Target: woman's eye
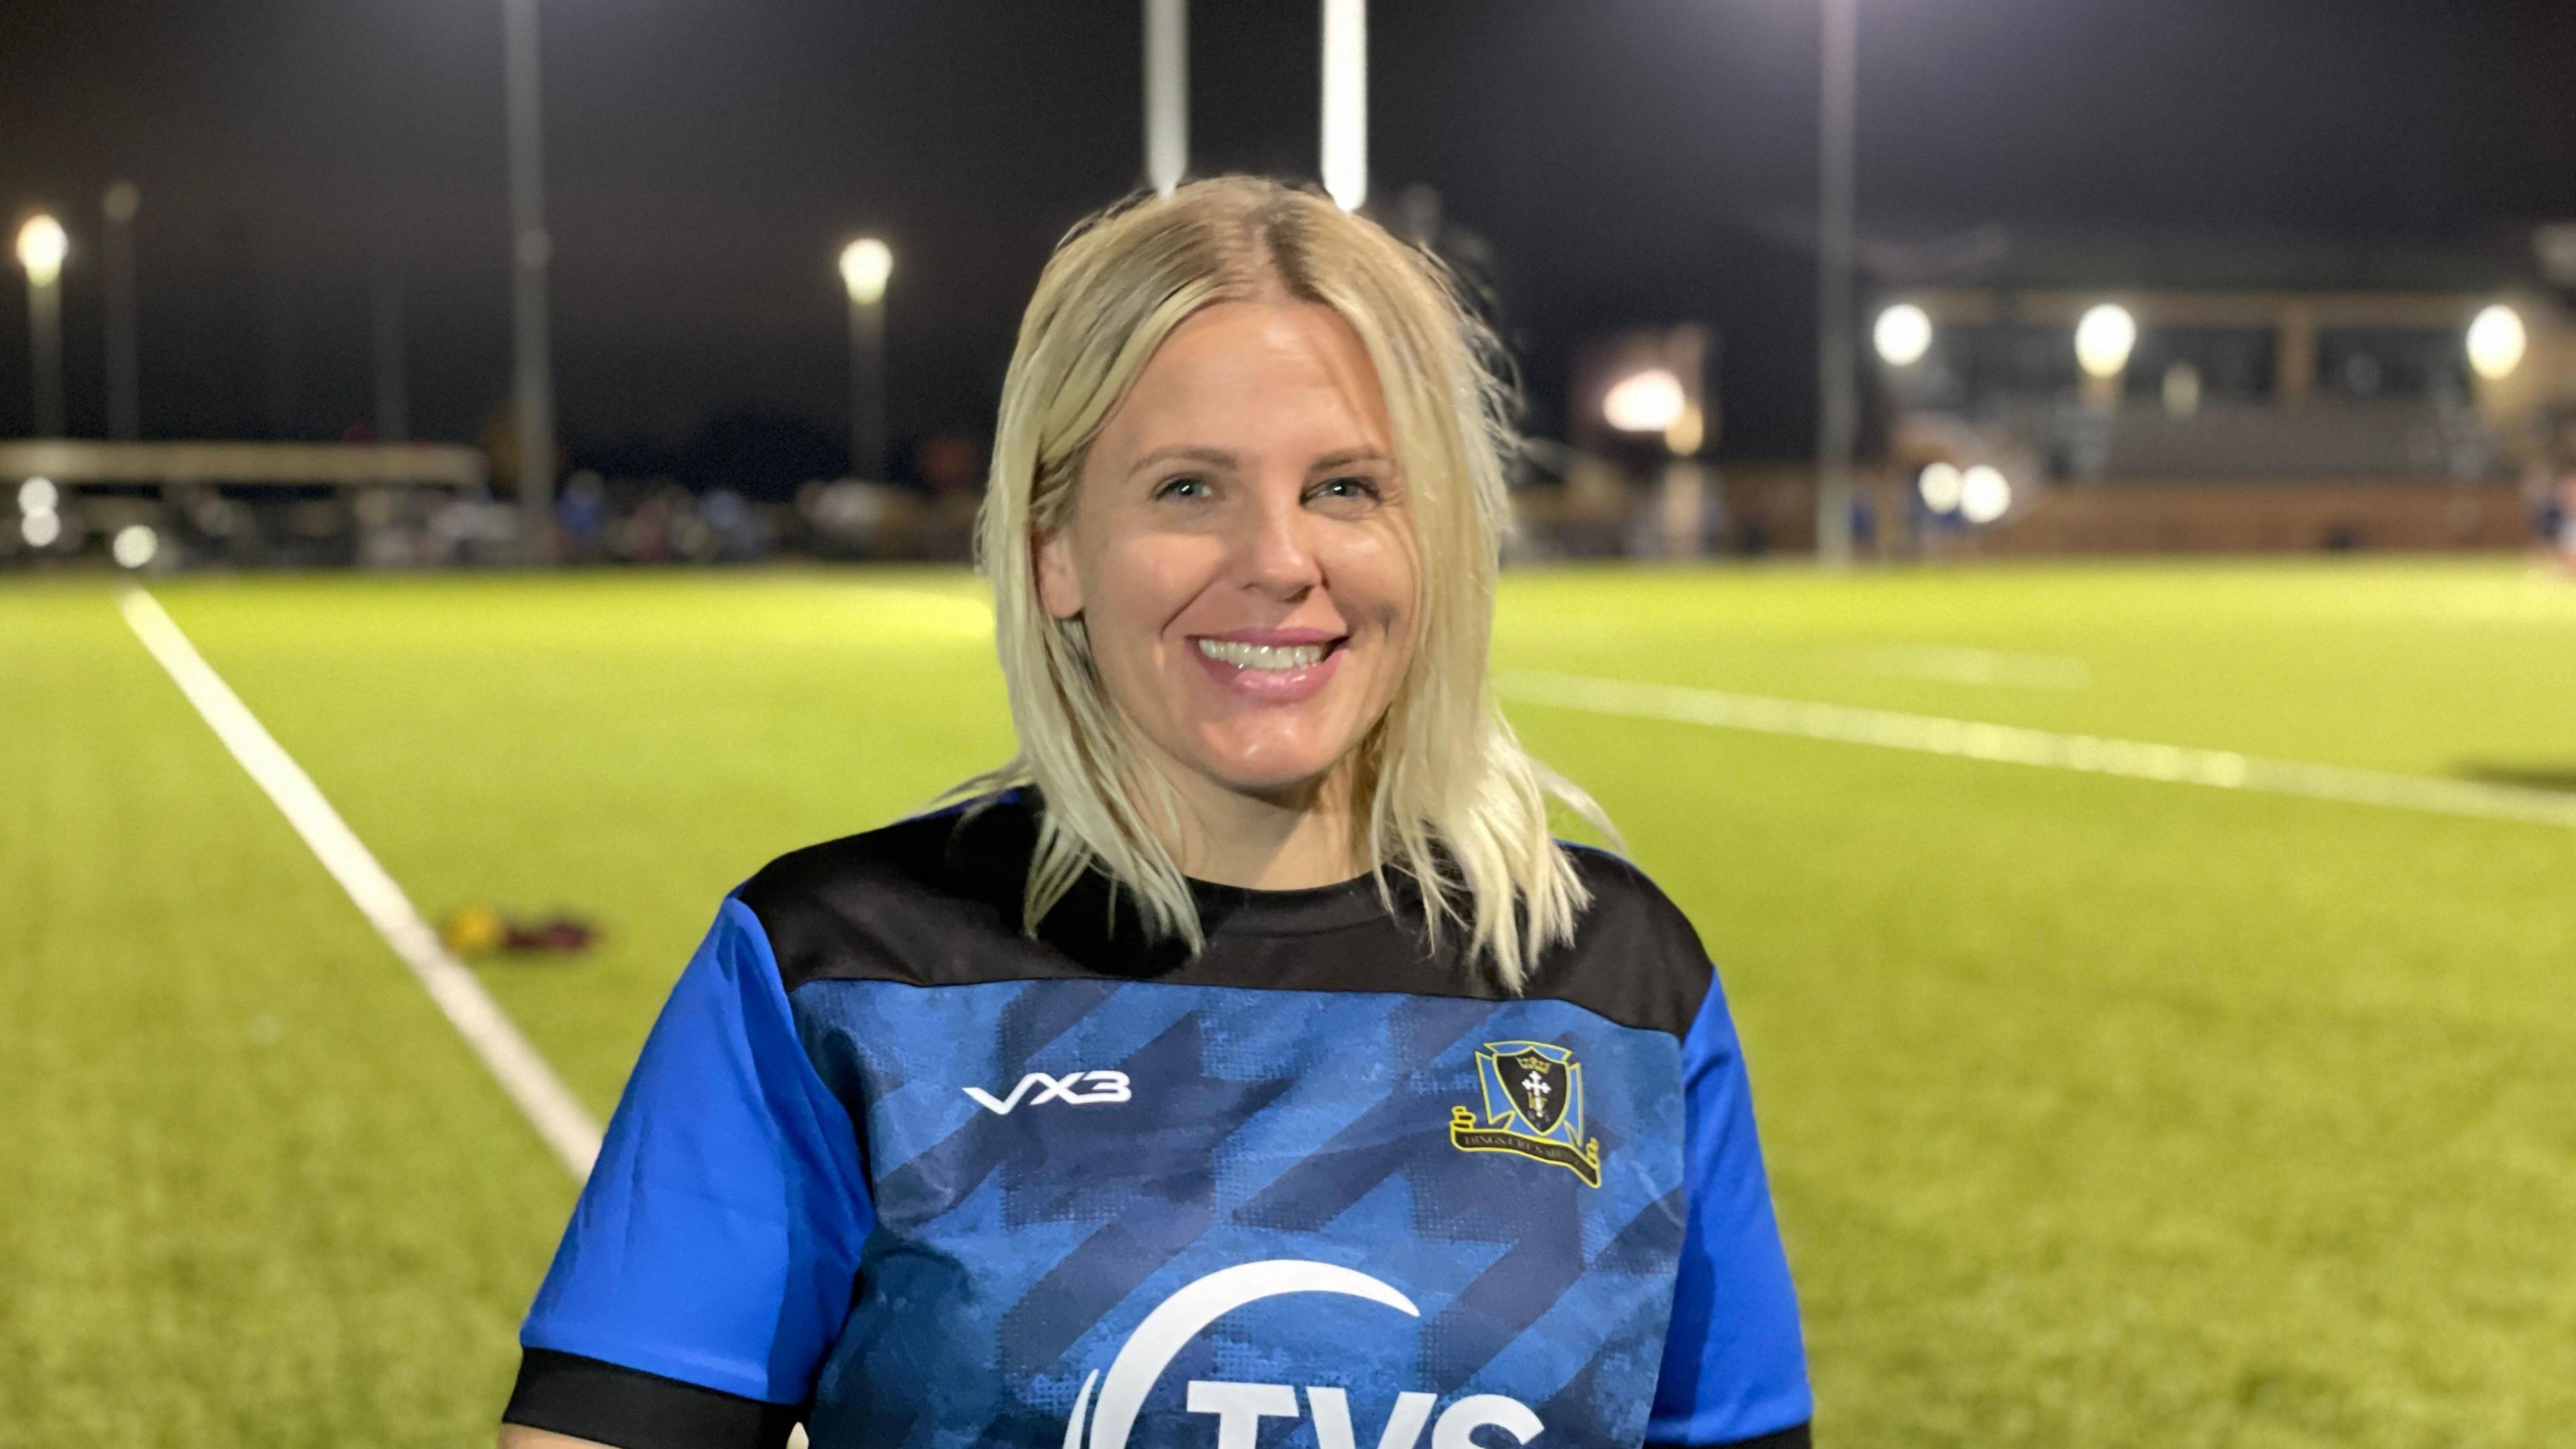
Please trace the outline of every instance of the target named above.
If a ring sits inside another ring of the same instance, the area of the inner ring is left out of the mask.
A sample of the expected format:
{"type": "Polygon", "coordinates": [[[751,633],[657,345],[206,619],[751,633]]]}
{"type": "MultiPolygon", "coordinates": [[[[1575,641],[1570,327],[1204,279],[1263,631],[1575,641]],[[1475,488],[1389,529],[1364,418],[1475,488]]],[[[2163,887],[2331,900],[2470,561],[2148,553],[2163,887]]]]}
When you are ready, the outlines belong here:
{"type": "Polygon", "coordinates": [[[1320,496],[1342,499],[1357,499],[1374,500],[1381,496],[1381,490],[1375,480],[1360,476],[1350,476],[1330,480],[1319,486],[1317,491],[1320,496]]]}
{"type": "Polygon", "coordinates": [[[1154,497],[1159,498],[1179,498],[1189,500],[1203,499],[1208,496],[1209,488],[1206,479],[1193,475],[1184,475],[1167,480],[1157,488],[1154,497]]]}

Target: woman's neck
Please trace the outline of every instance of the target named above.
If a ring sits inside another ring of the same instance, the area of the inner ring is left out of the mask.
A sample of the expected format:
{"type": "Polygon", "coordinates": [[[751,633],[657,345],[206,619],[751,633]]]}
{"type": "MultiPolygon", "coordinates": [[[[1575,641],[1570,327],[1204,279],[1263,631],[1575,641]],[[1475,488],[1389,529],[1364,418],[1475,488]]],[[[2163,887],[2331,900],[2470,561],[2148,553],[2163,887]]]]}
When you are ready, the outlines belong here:
{"type": "Polygon", "coordinates": [[[1284,890],[1336,884],[1364,873],[1370,866],[1357,846],[1363,835],[1354,819],[1347,779],[1338,769],[1332,775],[1276,795],[1248,795],[1184,770],[1173,783],[1183,806],[1180,839],[1165,841],[1186,875],[1211,882],[1255,889],[1284,890]]]}

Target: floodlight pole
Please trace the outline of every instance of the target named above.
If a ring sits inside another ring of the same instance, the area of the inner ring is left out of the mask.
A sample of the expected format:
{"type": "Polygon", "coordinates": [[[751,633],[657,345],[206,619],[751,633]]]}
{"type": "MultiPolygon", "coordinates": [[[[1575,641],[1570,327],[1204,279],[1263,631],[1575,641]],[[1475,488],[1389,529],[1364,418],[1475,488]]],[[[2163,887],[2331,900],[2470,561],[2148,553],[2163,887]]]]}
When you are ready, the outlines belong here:
{"type": "Polygon", "coordinates": [[[861,236],[841,249],[838,266],[848,299],[852,363],[851,475],[866,481],[884,482],[887,462],[884,301],[894,262],[893,250],[881,239],[861,236]]]}
{"type": "Polygon", "coordinates": [[[1853,470],[1858,414],[1854,327],[1856,68],[1857,0],[1822,0],[1820,203],[1818,258],[1819,394],[1817,514],[1817,560],[1827,568],[1847,567],[1852,559],[1853,470]]]}
{"type": "Polygon", "coordinates": [[[540,119],[539,0],[503,0],[510,205],[514,268],[513,312],[515,413],[522,524],[528,561],[542,564],[550,559],[556,418],[550,359],[546,288],[552,247],[545,220],[540,119]]]}
{"type": "Polygon", "coordinates": [[[130,181],[119,181],[106,188],[101,201],[104,220],[104,286],[107,436],[112,441],[134,441],[139,435],[139,393],[135,253],[131,226],[139,207],[139,191],[130,181]]]}
{"type": "Polygon", "coordinates": [[[868,298],[852,297],[848,308],[852,357],[852,475],[864,481],[881,482],[886,480],[888,457],[885,388],[885,337],[883,296],[868,298]]]}
{"type": "Polygon", "coordinates": [[[1167,197],[1176,189],[1187,169],[1188,111],[1187,62],[1187,0],[1144,0],[1146,175],[1156,194],[1167,197]]]}
{"type": "Polygon", "coordinates": [[[15,233],[15,256],[28,281],[33,436],[44,438],[61,437],[65,431],[60,300],[61,272],[69,250],[68,238],[56,218],[40,212],[27,218],[15,233]]]}
{"type": "Polygon", "coordinates": [[[40,278],[31,271],[28,280],[34,436],[41,438],[60,438],[66,434],[66,424],[62,357],[61,292],[59,278],[40,278]]]}

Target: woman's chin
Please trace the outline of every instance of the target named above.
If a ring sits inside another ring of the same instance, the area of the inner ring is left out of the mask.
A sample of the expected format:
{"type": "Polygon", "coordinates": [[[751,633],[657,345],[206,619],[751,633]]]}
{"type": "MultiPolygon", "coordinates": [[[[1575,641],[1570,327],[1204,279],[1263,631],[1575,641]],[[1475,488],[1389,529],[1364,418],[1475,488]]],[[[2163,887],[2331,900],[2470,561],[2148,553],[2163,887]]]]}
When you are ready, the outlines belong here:
{"type": "Polygon", "coordinates": [[[1248,760],[1236,759],[1220,766],[1203,763],[1200,770],[1213,781],[1238,794],[1265,799],[1289,799],[1307,796],[1329,775],[1339,756],[1300,755],[1295,757],[1248,760]]]}

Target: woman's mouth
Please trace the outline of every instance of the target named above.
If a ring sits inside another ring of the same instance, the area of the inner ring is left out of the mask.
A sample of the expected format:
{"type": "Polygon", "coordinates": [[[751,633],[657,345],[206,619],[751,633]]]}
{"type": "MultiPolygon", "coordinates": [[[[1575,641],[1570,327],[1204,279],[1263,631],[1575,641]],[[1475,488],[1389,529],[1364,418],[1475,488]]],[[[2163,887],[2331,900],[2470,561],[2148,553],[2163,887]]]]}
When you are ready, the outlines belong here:
{"type": "Polygon", "coordinates": [[[1196,657],[1214,682],[1235,696],[1260,703],[1295,704],[1315,695],[1335,672],[1349,636],[1290,643],[1256,643],[1243,640],[1196,636],[1191,639],[1196,657]]]}
{"type": "Polygon", "coordinates": [[[1284,672],[1317,665],[1345,640],[1286,645],[1260,644],[1204,637],[1193,640],[1202,656],[1241,668],[1271,672],[1284,672]]]}

